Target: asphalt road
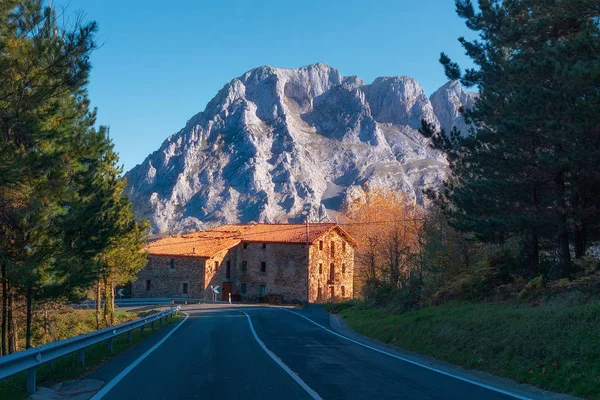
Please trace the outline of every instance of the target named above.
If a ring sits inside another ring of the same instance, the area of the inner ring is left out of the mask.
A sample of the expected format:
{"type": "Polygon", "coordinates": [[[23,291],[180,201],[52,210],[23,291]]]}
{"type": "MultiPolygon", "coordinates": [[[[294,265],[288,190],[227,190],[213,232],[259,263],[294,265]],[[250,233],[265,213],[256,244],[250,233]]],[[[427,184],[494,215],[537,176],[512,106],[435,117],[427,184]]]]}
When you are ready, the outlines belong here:
{"type": "MultiPolygon", "coordinates": [[[[280,309],[263,307],[232,307],[217,305],[186,307],[189,318],[162,343],[106,393],[104,399],[307,399],[314,398],[339,399],[512,399],[512,397],[420,367],[375,351],[339,337],[297,315],[280,309]],[[266,350],[254,336],[253,329],[257,338],[264,344],[266,350]],[[269,355],[270,350],[279,363],[269,355]]],[[[126,353],[95,373],[93,377],[110,381],[115,370],[122,370],[140,354],[126,353]]],[[[328,328],[328,314],[317,308],[293,310],[328,328]]]]}

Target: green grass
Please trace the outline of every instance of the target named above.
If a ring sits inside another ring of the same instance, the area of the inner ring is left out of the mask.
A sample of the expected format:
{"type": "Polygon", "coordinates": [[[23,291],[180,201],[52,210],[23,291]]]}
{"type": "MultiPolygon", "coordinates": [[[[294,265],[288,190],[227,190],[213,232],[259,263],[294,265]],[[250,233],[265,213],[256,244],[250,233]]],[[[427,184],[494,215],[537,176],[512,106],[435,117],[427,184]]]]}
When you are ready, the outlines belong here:
{"type": "MultiPolygon", "coordinates": [[[[87,348],[85,352],[85,366],[79,366],[77,359],[77,354],[74,353],[54,361],[54,366],[45,364],[37,368],[37,386],[47,386],[59,382],[72,379],[77,379],[91,372],[112,358],[117,356],[152,335],[152,330],[149,323],[145,327],[143,338],[141,335],[141,330],[137,329],[132,332],[132,339],[131,343],[127,342],[127,334],[122,334],[116,337],[113,341],[113,353],[107,352],[107,342],[102,342],[87,348]]],[[[26,373],[22,373],[0,382],[0,399],[27,399],[28,395],[26,389],[26,373]]],[[[160,328],[157,320],[155,323],[155,332],[163,328],[174,321],[177,321],[182,315],[178,315],[175,319],[165,321],[160,328]]]]}
{"type": "Polygon", "coordinates": [[[503,303],[488,303],[478,304],[453,302],[399,315],[393,314],[384,309],[367,308],[357,304],[340,308],[340,314],[349,325],[358,332],[396,346],[434,357],[438,359],[513,379],[549,390],[592,399],[600,399],[600,300],[581,305],[573,306],[536,307],[503,303]]]}

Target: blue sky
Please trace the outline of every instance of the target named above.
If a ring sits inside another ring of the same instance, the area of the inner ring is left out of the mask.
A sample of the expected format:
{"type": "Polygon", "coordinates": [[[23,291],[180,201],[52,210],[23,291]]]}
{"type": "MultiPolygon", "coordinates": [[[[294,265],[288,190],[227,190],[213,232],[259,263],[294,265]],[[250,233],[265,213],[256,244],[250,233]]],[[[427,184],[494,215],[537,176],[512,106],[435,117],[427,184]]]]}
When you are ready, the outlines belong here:
{"type": "Polygon", "coordinates": [[[99,124],[111,126],[111,135],[126,171],[143,161],[148,154],[157,149],[167,136],[180,130],[188,119],[204,109],[209,100],[230,80],[257,66],[297,67],[321,61],[336,68],[344,75],[359,75],[367,84],[379,76],[409,75],[417,79],[429,95],[447,81],[438,62],[440,52],[445,51],[462,65],[469,65],[456,38],[473,35],[454,12],[454,0],[347,0],[267,1],[249,0],[53,0],[58,7],[68,5],[67,14],[82,10],[88,19],[99,23],[98,40],[103,46],[92,55],[93,68],[89,89],[92,104],[98,107],[99,124]]]}

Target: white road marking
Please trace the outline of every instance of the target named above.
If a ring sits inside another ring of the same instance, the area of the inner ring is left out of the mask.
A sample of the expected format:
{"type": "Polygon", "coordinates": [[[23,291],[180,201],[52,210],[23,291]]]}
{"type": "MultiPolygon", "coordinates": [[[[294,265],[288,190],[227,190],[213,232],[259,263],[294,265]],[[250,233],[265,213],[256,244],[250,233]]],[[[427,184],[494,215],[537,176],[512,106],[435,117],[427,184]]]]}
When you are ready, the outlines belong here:
{"type": "Polygon", "coordinates": [[[189,314],[184,312],[185,318],[174,328],[164,337],[157,343],[138,358],[109,382],[98,392],[90,400],[100,400],[118,383],[142,361],[162,344],[189,318],[189,314]]]}
{"type": "Polygon", "coordinates": [[[330,333],[351,342],[372,350],[406,362],[459,380],[478,386],[485,388],[492,391],[510,396],[522,400],[533,400],[530,398],[498,388],[464,377],[460,376],[441,370],[435,368],[385,351],[368,345],[345,336],[331,330],[303,315],[283,308],[278,308],[284,311],[294,314],[316,325],[330,333]]]}
{"type": "Polygon", "coordinates": [[[243,311],[239,311],[245,314],[248,320],[251,331],[255,339],[262,348],[278,365],[300,385],[313,399],[318,400],[322,400],[318,393],[317,393],[312,389],[292,370],[284,363],[271,351],[270,351],[257,335],[255,331],[249,315],[243,311]]]}

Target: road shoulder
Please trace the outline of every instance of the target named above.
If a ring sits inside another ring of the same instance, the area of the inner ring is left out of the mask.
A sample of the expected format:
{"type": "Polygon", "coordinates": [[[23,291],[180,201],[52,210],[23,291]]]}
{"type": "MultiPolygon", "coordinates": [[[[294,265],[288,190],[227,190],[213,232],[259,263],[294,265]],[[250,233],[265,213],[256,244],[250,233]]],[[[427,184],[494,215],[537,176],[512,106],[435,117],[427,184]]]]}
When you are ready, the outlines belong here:
{"type": "Polygon", "coordinates": [[[508,379],[496,376],[479,371],[471,370],[426,356],[386,344],[377,340],[363,335],[356,332],[351,328],[347,324],[339,314],[329,314],[329,325],[333,331],[339,334],[361,343],[406,359],[418,364],[448,373],[448,374],[463,377],[468,380],[479,382],[483,384],[491,386],[529,398],[533,399],[556,400],[575,400],[579,398],[564,394],[559,394],[543,390],[533,386],[519,383],[508,379]]]}

